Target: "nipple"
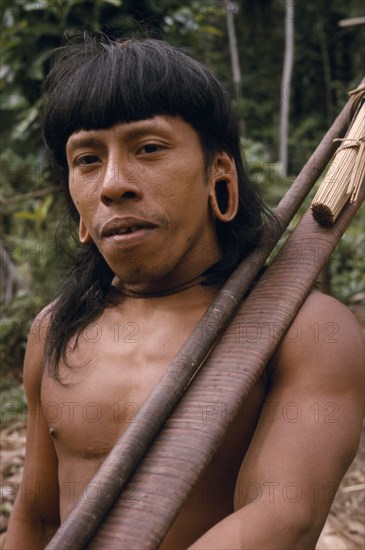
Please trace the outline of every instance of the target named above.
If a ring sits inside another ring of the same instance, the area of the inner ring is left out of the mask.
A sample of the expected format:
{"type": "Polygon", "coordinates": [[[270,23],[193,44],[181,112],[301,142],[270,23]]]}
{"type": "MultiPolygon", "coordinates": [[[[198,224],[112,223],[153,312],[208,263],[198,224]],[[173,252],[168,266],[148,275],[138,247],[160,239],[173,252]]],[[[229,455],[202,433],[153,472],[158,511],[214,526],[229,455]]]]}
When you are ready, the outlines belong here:
{"type": "Polygon", "coordinates": [[[53,426],[51,426],[49,430],[49,434],[53,437],[55,437],[57,433],[56,428],[53,426]]]}

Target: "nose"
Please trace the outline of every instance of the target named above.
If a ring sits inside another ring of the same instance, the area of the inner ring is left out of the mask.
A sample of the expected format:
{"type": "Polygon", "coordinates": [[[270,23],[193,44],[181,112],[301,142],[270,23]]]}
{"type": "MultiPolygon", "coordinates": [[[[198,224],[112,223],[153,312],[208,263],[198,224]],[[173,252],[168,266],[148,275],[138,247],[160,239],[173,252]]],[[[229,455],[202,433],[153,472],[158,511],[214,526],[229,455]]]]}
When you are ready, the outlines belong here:
{"type": "Polygon", "coordinates": [[[138,168],[136,164],[129,162],[122,164],[119,162],[114,162],[107,167],[100,192],[100,199],[105,204],[109,204],[113,202],[119,202],[126,199],[139,199],[141,196],[141,189],[138,183],[138,168]]]}

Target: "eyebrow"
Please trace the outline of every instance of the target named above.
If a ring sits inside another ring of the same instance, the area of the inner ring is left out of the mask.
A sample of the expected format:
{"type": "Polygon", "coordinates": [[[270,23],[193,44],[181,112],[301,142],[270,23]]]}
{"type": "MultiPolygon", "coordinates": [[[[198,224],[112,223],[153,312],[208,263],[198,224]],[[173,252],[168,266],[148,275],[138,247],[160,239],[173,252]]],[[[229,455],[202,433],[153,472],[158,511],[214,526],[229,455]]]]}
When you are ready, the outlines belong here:
{"type": "Polygon", "coordinates": [[[94,147],[98,147],[102,146],[102,144],[101,140],[95,137],[88,136],[88,137],[84,136],[86,137],[71,137],[69,141],[66,145],[66,149],[68,153],[73,153],[76,149],[80,148],[89,147],[93,148],[94,147]]]}
{"type": "MultiPolygon", "coordinates": [[[[140,127],[120,130],[117,133],[118,139],[129,140],[136,139],[149,132],[160,132],[166,135],[169,133],[169,129],[156,122],[153,121],[149,122],[143,122],[140,127]]],[[[80,137],[70,137],[68,146],[66,146],[70,154],[78,148],[89,147],[99,147],[103,145],[102,140],[97,137],[90,136],[80,137]]]]}
{"type": "Polygon", "coordinates": [[[128,128],[128,126],[122,129],[118,129],[116,132],[117,137],[122,141],[132,141],[141,137],[148,133],[154,133],[163,135],[166,137],[171,137],[171,131],[168,126],[163,125],[156,121],[139,121],[139,126],[135,127],[128,128]]]}

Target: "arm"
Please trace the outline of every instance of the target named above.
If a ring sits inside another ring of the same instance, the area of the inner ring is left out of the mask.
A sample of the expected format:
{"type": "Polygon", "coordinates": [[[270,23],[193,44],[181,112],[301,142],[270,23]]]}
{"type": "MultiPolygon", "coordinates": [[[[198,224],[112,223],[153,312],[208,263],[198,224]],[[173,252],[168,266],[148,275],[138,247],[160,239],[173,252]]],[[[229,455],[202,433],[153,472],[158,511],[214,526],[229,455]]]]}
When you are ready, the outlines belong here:
{"type": "Polygon", "coordinates": [[[295,320],[296,334],[301,335],[296,343],[285,338],[276,354],[271,386],[251,445],[241,467],[236,485],[235,512],[216,525],[191,546],[190,550],[209,549],[249,549],[308,550],[315,547],[339,484],[356,453],[361,431],[363,411],[363,338],[357,322],[345,307],[330,297],[314,292],[307,300],[295,320]]]}
{"type": "Polygon", "coordinates": [[[43,365],[44,343],[42,336],[45,331],[39,328],[45,326],[41,314],[33,324],[28,340],[24,366],[24,384],[28,407],[26,454],[22,479],[10,519],[5,544],[5,549],[22,550],[40,550],[46,545],[59,525],[59,497],[57,469],[58,465],[53,443],[48,432],[45,420],[42,414],[40,395],[43,365]]]}

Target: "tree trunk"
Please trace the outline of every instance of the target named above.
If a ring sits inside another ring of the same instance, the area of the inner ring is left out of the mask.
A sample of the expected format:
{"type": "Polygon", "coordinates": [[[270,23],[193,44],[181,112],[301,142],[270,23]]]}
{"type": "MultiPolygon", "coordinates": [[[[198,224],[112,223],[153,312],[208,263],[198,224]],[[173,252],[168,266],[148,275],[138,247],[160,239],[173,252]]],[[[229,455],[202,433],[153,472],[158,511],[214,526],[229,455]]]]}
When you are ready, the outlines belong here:
{"type": "Polygon", "coordinates": [[[282,169],[282,173],[284,177],[286,176],[288,171],[287,167],[288,161],[288,133],[289,121],[290,99],[290,91],[294,53],[294,0],[286,0],[285,19],[285,49],[281,91],[280,129],[279,160],[282,169]]]}
{"type": "MultiPolygon", "coordinates": [[[[242,84],[241,73],[235,28],[234,21],[234,14],[235,10],[238,5],[236,2],[232,2],[228,0],[225,0],[225,7],[227,27],[227,31],[229,42],[230,55],[233,81],[234,87],[234,99],[240,100],[242,96],[242,84]]],[[[239,131],[243,136],[245,133],[245,123],[241,115],[238,122],[239,124],[239,131]]]]}
{"type": "Polygon", "coordinates": [[[231,64],[235,95],[235,99],[241,99],[241,73],[239,61],[239,57],[234,22],[234,3],[226,0],[225,5],[227,26],[227,30],[229,42],[231,64]]]}
{"type": "Polygon", "coordinates": [[[327,120],[329,125],[333,119],[333,110],[334,112],[333,103],[331,85],[332,79],[330,59],[327,44],[324,26],[323,24],[324,10],[322,7],[322,2],[318,7],[319,9],[317,13],[317,31],[321,53],[322,60],[324,81],[325,87],[326,100],[327,120]]]}

